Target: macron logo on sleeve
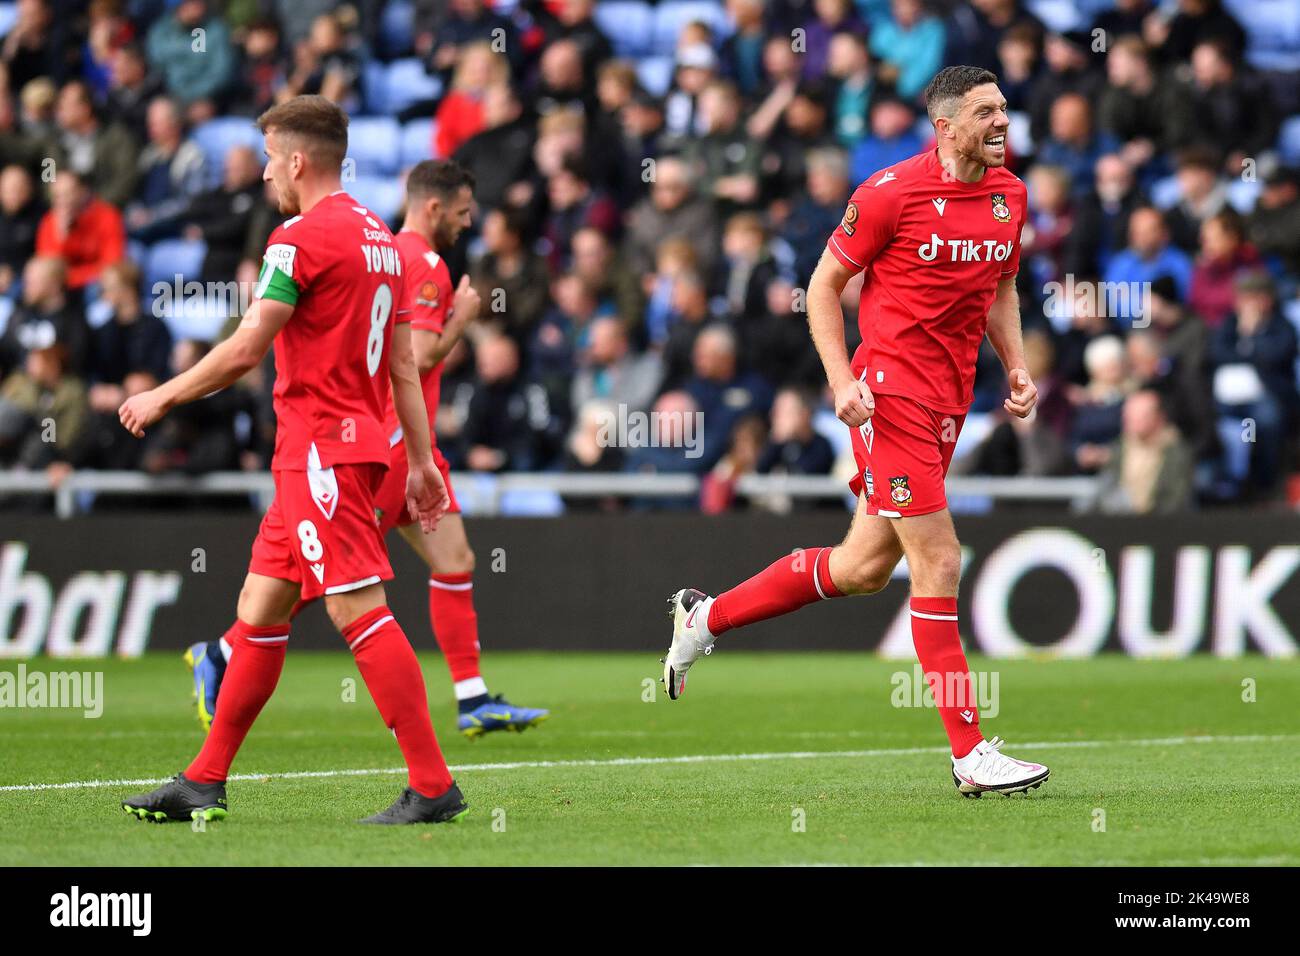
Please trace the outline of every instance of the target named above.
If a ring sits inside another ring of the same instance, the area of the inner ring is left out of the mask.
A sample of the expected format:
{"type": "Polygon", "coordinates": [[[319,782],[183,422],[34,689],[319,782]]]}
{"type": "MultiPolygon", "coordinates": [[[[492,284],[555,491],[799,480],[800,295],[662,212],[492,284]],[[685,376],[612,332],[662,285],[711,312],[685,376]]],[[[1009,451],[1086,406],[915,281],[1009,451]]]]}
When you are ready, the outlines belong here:
{"type": "Polygon", "coordinates": [[[880,179],[873,184],[873,187],[878,187],[889,182],[894,181],[897,179],[896,175],[891,171],[887,171],[880,179]]]}

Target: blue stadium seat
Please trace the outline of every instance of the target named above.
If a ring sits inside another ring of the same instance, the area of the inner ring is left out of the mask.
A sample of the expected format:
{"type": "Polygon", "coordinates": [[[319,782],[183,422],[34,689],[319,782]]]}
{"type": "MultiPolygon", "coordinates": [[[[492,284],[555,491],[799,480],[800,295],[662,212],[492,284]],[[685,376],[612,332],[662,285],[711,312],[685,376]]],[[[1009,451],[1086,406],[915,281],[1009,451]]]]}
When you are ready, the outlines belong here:
{"type": "Polygon", "coordinates": [[[1089,26],[1091,18],[1082,14],[1075,0],[1029,0],[1028,5],[1029,10],[1040,19],[1049,30],[1060,32],[1077,29],[1084,29],[1089,26]]]}
{"type": "Polygon", "coordinates": [[[652,50],[659,55],[670,56],[675,53],[678,38],[682,28],[692,21],[703,21],[713,28],[716,40],[730,35],[732,27],[722,4],[705,0],[668,0],[655,8],[652,50]]]}
{"type": "Polygon", "coordinates": [[[407,122],[402,128],[401,137],[401,168],[408,168],[421,161],[433,158],[432,146],[436,122],[431,119],[418,119],[407,122]]]}
{"type": "Polygon", "coordinates": [[[204,154],[207,161],[208,181],[214,186],[219,184],[223,175],[225,155],[230,148],[242,145],[252,147],[261,157],[263,146],[262,135],[251,119],[240,117],[220,117],[208,121],[195,128],[191,133],[191,137],[204,154]]]}
{"type": "Polygon", "coordinates": [[[612,0],[596,4],[593,15],[596,25],[610,41],[617,55],[621,57],[638,57],[649,52],[653,35],[654,15],[652,8],[646,3],[639,0],[612,0]]]}
{"type": "Polygon", "coordinates": [[[1181,196],[1176,176],[1170,175],[1154,182],[1149,191],[1151,201],[1158,209],[1167,210],[1176,204],[1181,196]]]}
{"type": "Polygon", "coordinates": [[[667,92],[672,82],[675,65],[674,58],[667,56],[655,56],[641,59],[636,62],[636,71],[639,82],[648,92],[657,97],[662,96],[667,92]]]}
{"type": "Polygon", "coordinates": [[[501,514],[506,516],[549,517],[561,515],[564,511],[564,505],[560,495],[553,491],[542,489],[513,489],[502,493],[500,501],[501,514]]]}
{"type": "Polygon", "coordinates": [[[431,100],[439,98],[442,92],[442,82],[437,78],[429,75],[425,70],[423,62],[417,58],[398,59],[388,65],[385,78],[387,112],[392,113],[398,112],[422,100],[431,100]]]}
{"type": "Polygon", "coordinates": [[[141,265],[147,295],[151,296],[155,284],[160,282],[170,286],[174,284],[178,275],[185,281],[199,280],[207,248],[202,240],[168,239],[159,241],[148,248],[141,265]]]}
{"type": "Polygon", "coordinates": [[[348,158],[355,162],[354,172],[357,176],[368,175],[391,175],[396,173],[400,166],[401,129],[395,120],[388,116],[378,117],[353,117],[349,123],[349,141],[348,158]]]}
{"type": "Polygon", "coordinates": [[[17,19],[17,4],[12,2],[0,3],[0,38],[6,37],[15,24],[17,19]]]}
{"type": "Polygon", "coordinates": [[[415,29],[415,5],[407,0],[391,0],[385,6],[381,15],[378,34],[378,44],[382,55],[389,59],[407,55],[412,51],[414,45],[415,29]]]}
{"type": "Polygon", "coordinates": [[[181,307],[164,311],[161,316],[175,339],[194,339],[210,342],[215,341],[224,325],[230,317],[232,309],[238,310],[238,300],[226,303],[217,298],[197,297],[183,299],[181,307]]]}
{"type": "Polygon", "coordinates": [[[388,225],[394,226],[404,198],[402,183],[394,176],[380,176],[358,175],[354,181],[343,183],[345,190],[361,204],[380,216],[388,225]]]}
{"type": "Polygon", "coordinates": [[[392,112],[389,107],[388,96],[387,69],[384,63],[369,59],[363,66],[360,81],[362,98],[366,114],[387,115],[392,112]]]}
{"type": "Polygon", "coordinates": [[[1287,166],[1295,166],[1300,165],[1300,115],[1290,116],[1283,121],[1279,136],[1278,145],[1282,160],[1287,166]]]}
{"type": "Polygon", "coordinates": [[[1228,180],[1226,188],[1228,202],[1236,211],[1244,215],[1250,213],[1254,208],[1262,188],[1258,181],[1245,181],[1237,179],[1228,180]]]}
{"type": "Polygon", "coordinates": [[[1284,71],[1300,70],[1300,4],[1293,0],[1226,0],[1225,5],[1231,14],[1237,18],[1247,33],[1247,60],[1253,66],[1260,69],[1284,71]]]}

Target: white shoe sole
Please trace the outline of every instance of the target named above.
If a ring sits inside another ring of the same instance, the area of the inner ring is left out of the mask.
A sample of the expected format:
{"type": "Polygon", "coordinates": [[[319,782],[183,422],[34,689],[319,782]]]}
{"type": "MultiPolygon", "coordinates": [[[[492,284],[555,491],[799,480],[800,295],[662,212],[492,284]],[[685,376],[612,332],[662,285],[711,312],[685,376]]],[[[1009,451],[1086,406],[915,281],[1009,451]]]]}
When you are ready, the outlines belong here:
{"type": "Polygon", "coordinates": [[[1018,793],[1026,793],[1030,790],[1038,788],[1050,778],[1050,769],[1044,768],[1043,772],[1035,777],[998,787],[990,787],[970,784],[961,779],[954,770],[952,774],[954,784],[963,797],[970,798],[978,798],[985,793],[997,793],[1007,796],[1018,793]]]}

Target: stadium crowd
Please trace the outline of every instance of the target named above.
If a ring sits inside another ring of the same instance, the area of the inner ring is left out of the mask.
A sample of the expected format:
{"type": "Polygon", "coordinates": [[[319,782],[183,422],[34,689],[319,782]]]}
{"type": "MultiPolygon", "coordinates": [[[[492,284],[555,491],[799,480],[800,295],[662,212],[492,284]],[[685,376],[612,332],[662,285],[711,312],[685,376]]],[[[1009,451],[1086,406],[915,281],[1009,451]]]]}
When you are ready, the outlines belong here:
{"type": "MultiPolygon", "coordinates": [[[[729,0],[725,3],[462,0],[178,0],[21,0],[0,7],[0,466],[44,471],[54,485],[74,469],[139,469],[152,473],[266,469],[273,440],[270,363],[232,389],[175,411],[141,443],[116,423],[122,399],[194,364],[240,309],[183,306],[187,281],[252,288],[266,239],[280,218],[260,179],[262,152],[250,119],[284,97],[317,92],[345,105],[352,117],[351,193],[400,226],[401,169],[425,157],[455,157],[477,177],[475,230],[447,255],[454,276],[467,271],[484,299],[483,316],[447,360],[436,432],[452,467],[476,471],[689,472],[703,477],[703,509],[771,505],[737,500],[732,483],[744,473],[838,474],[853,465],[805,325],[803,288],[856,183],[928,146],[922,89],[942,65],[965,62],[995,70],[1014,117],[1010,166],[1030,187],[1019,284],[1029,366],[1040,392],[1038,414],[1024,422],[1001,412],[1006,376],[987,347],[954,471],[988,475],[1100,475],[1099,509],[1147,512],[1235,502],[1300,502],[1297,336],[1300,320],[1300,16],[1291,5],[1213,0],[970,0],[729,0]],[[602,436],[621,413],[703,414],[703,447],[616,447],[602,436]]],[[[849,347],[857,345],[856,284],[844,296],[849,347]]]]}

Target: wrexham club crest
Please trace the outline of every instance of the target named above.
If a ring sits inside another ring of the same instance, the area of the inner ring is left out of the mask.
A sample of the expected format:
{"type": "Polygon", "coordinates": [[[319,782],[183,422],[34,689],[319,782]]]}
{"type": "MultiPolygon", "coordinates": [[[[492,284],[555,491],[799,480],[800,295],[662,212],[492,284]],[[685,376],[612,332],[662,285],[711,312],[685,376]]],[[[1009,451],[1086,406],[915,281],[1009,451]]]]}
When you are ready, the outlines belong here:
{"type": "Polygon", "coordinates": [[[1006,198],[1005,194],[995,193],[990,196],[992,204],[992,210],[995,220],[1002,223],[1009,223],[1011,220],[1011,212],[1006,202],[1006,198]]]}
{"type": "Polygon", "coordinates": [[[912,500],[912,494],[908,483],[910,479],[906,476],[890,477],[891,493],[891,500],[897,507],[906,507],[910,505],[912,500]]]}

